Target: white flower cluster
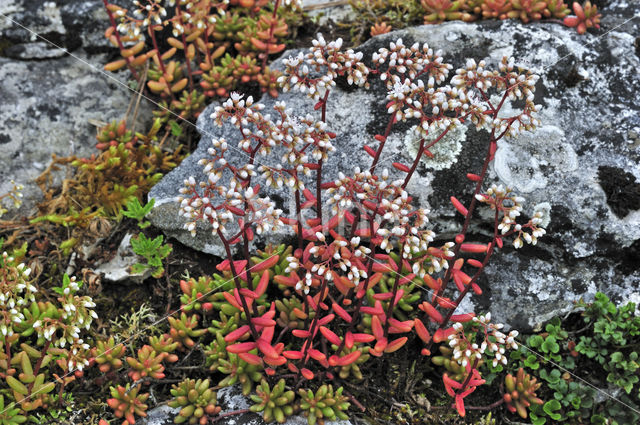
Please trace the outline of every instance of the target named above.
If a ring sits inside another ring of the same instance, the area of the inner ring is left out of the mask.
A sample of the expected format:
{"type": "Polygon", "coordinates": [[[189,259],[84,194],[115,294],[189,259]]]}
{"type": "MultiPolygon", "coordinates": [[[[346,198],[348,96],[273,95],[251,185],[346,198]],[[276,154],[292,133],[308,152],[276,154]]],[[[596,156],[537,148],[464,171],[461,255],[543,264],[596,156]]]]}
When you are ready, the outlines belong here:
{"type": "Polygon", "coordinates": [[[487,314],[472,318],[474,325],[478,326],[482,329],[465,333],[463,323],[457,322],[452,326],[455,332],[448,336],[450,346],[453,350],[453,359],[457,361],[461,366],[465,367],[477,360],[482,359],[485,354],[493,354],[493,368],[499,363],[507,365],[508,359],[504,352],[509,348],[516,350],[518,346],[515,340],[519,331],[513,330],[506,335],[500,331],[505,325],[490,323],[491,317],[491,312],[487,314]],[[483,331],[482,341],[478,344],[475,339],[478,331],[483,331]]]}
{"type": "Polygon", "coordinates": [[[223,156],[229,147],[224,139],[213,139],[212,143],[213,147],[207,150],[211,158],[202,158],[198,164],[204,167],[203,172],[207,176],[206,181],[196,183],[196,179],[192,176],[184,180],[184,187],[180,189],[181,196],[176,199],[180,204],[179,215],[184,217],[189,221],[184,224],[184,229],[188,231],[195,237],[197,221],[202,221],[209,224],[212,229],[212,233],[226,235],[228,231],[227,225],[235,221],[235,216],[240,216],[243,224],[255,226],[258,235],[270,229],[274,231],[282,225],[280,218],[282,210],[276,208],[274,202],[268,197],[260,198],[254,188],[247,185],[243,185],[243,181],[248,182],[250,177],[256,175],[253,164],[245,164],[240,167],[231,167],[223,156]],[[219,183],[225,169],[232,174],[228,186],[219,183]]]}
{"type": "Polygon", "coordinates": [[[311,174],[307,165],[310,160],[321,161],[326,161],[329,153],[335,150],[327,131],[327,127],[324,122],[315,120],[311,115],[301,117],[293,115],[293,111],[286,108],[285,102],[276,102],[274,109],[277,113],[278,118],[274,120],[268,115],[263,115],[260,111],[265,108],[263,104],[253,104],[253,98],[249,97],[245,100],[238,93],[231,93],[231,97],[220,106],[216,107],[211,117],[218,126],[222,126],[225,121],[229,121],[241,131],[242,138],[237,146],[249,155],[257,153],[264,157],[271,153],[277,146],[283,152],[279,164],[273,166],[261,165],[258,169],[269,186],[280,187],[285,185],[293,189],[304,190],[304,184],[298,176],[311,174]]]}
{"type": "Polygon", "coordinates": [[[276,231],[282,224],[280,220],[281,210],[276,208],[274,202],[268,197],[259,198],[253,188],[249,187],[245,189],[233,178],[228,187],[211,181],[218,179],[216,171],[210,171],[208,175],[208,183],[200,182],[204,190],[204,195],[200,196],[197,191],[195,179],[191,177],[184,182],[185,187],[179,189],[181,193],[191,197],[177,197],[180,204],[179,215],[190,221],[184,224],[184,229],[188,231],[195,237],[197,221],[203,221],[211,226],[213,234],[218,234],[218,230],[223,236],[228,234],[227,225],[234,222],[237,214],[245,225],[253,225],[256,229],[256,233],[261,234],[268,230],[276,231]],[[213,202],[216,197],[222,198],[217,205],[213,202]]]}
{"type": "Polygon", "coordinates": [[[414,79],[424,73],[433,78],[436,83],[441,83],[445,81],[449,71],[453,67],[449,64],[443,63],[443,59],[439,50],[434,52],[425,42],[421,49],[419,43],[415,43],[410,47],[404,46],[402,38],[390,43],[390,48],[380,48],[377,53],[372,54],[374,66],[378,67],[383,64],[387,63],[388,67],[386,71],[381,73],[380,77],[382,81],[387,81],[387,88],[390,89],[391,80],[392,75],[405,74],[411,79],[414,79]]]}
{"type": "Polygon", "coordinates": [[[487,113],[472,115],[471,119],[478,127],[487,126],[496,130],[496,135],[504,135],[510,137],[516,137],[521,131],[532,131],[541,124],[537,115],[542,106],[534,104],[534,90],[539,77],[529,71],[514,67],[514,59],[505,56],[498,66],[499,70],[489,71],[485,69],[486,65],[485,61],[476,62],[472,59],[468,59],[464,68],[458,69],[451,81],[452,85],[459,88],[465,88],[469,91],[476,89],[480,92],[483,99],[488,102],[488,89],[493,88],[499,91],[504,91],[499,105],[491,105],[487,113]],[[506,99],[513,101],[520,99],[525,99],[525,106],[520,114],[512,117],[497,117],[497,111],[506,99]]]}
{"type": "Polygon", "coordinates": [[[0,304],[5,311],[2,323],[0,323],[0,333],[4,336],[10,336],[14,333],[12,323],[19,324],[26,320],[22,310],[28,303],[35,302],[36,287],[29,282],[29,277],[32,270],[21,263],[15,266],[15,259],[7,254],[7,252],[3,252],[0,262],[0,304]]]}
{"type": "Polygon", "coordinates": [[[313,46],[307,54],[300,53],[295,57],[290,57],[284,60],[285,68],[284,75],[278,78],[278,82],[282,87],[284,92],[294,89],[306,94],[317,101],[330,89],[335,86],[335,79],[339,76],[346,76],[348,84],[353,85],[368,87],[368,80],[369,68],[361,61],[363,54],[350,49],[344,52],[340,50],[344,41],[340,38],[327,44],[322,34],[318,34],[317,39],[312,41],[313,46]],[[312,76],[312,70],[321,75],[318,77],[312,76]]]}
{"type": "Polygon", "coordinates": [[[517,217],[521,215],[525,199],[514,194],[510,188],[505,188],[501,185],[497,185],[493,184],[485,193],[476,195],[476,199],[480,202],[486,203],[490,205],[493,210],[497,208],[504,214],[498,228],[503,236],[510,232],[515,233],[516,237],[513,242],[513,246],[517,249],[523,246],[523,240],[529,244],[536,245],[538,239],[547,233],[544,227],[548,226],[550,205],[547,203],[543,203],[536,206],[533,217],[529,222],[523,225],[516,222],[517,217]]]}
{"type": "MultiPolygon", "coordinates": [[[[38,335],[50,341],[56,346],[63,348],[68,345],[72,347],[88,350],[89,346],[80,338],[81,328],[89,330],[93,319],[99,318],[93,309],[96,305],[90,297],[75,295],[81,287],[74,276],[67,279],[65,275],[65,281],[62,288],[61,295],[58,300],[61,304],[62,310],[59,318],[53,318],[45,316],[32,324],[38,335]],[[58,329],[61,331],[61,335],[57,335],[58,329]],[[57,336],[54,341],[53,335],[57,336]]],[[[77,363],[78,369],[82,370],[82,363],[77,363]]]]}
{"type": "MultiPolygon", "coordinates": [[[[360,245],[361,237],[354,236],[348,241],[343,238],[336,239],[327,245],[314,245],[308,251],[317,262],[306,261],[303,266],[297,256],[286,257],[289,264],[284,273],[289,273],[303,268],[307,270],[304,279],[300,279],[295,286],[296,290],[308,293],[314,279],[318,280],[325,279],[329,282],[334,280],[340,271],[344,272],[344,277],[357,287],[361,280],[368,277],[364,260],[371,254],[371,249],[360,245]]],[[[319,241],[324,242],[325,238],[323,233],[319,232],[315,235],[319,241]]]]}
{"type": "Polygon", "coordinates": [[[355,206],[373,218],[379,217],[379,226],[376,230],[376,236],[381,237],[380,248],[390,252],[396,246],[401,247],[403,258],[414,260],[413,268],[415,273],[421,276],[448,267],[447,259],[455,255],[449,250],[454,244],[447,244],[442,248],[443,255],[439,257],[434,256],[427,253],[429,245],[435,238],[435,233],[429,229],[424,229],[428,222],[428,210],[414,207],[408,193],[402,188],[403,180],[390,181],[388,171],[384,169],[379,178],[374,177],[369,171],[362,171],[357,167],[353,176],[349,176],[339,173],[338,179],[333,182],[333,187],[327,189],[328,198],[327,202],[331,207],[332,214],[336,215],[355,206]]]}
{"type": "Polygon", "coordinates": [[[133,0],[133,4],[136,8],[133,13],[137,20],[141,20],[142,27],[146,27],[151,24],[158,25],[162,25],[162,18],[167,16],[167,11],[162,5],[162,0],[144,0],[144,4],[139,0],[133,0]]]}

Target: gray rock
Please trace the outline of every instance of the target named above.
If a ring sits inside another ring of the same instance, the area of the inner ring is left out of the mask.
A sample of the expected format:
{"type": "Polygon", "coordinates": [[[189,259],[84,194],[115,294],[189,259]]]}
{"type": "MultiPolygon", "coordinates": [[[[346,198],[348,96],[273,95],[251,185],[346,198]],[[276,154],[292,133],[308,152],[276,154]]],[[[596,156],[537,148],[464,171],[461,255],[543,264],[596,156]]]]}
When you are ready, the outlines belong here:
{"type": "MultiPolygon", "coordinates": [[[[0,34],[4,43],[17,44],[43,42],[33,32],[58,45],[70,51],[74,51],[80,48],[93,53],[105,51],[110,45],[104,36],[104,32],[108,25],[108,17],[101,0],[4,0],[0,5],[0,13],[11,19],[0,18],[0,34]]],[[[45,58],[49,56],[45,54],[32,59],[45,58]]]]}
{"type": "MultiPolygon", "coordinates": [[[[639,60],[634,45],[638,21],[628,20],[640,12],[640,3],[621,7],[622,2],[616,2],[603,11],[604,19],[599,33],[580,36],[572,29],[549,23],[522,24],[515,21],[485,21],[474,24],[451,22],[442,25],[411,28],[374,38],[359,48],[367,59],[379,48],[400,37],[409,45],[415,41],[428,42],[431,47],[442,49],[446,60],[457,68],[469,57],[495,64],[504,55],[514,56],[516,62],[542,75],[537,88],[536,103],[542,104],[541,118],[543,125],[537,133],[501,142],[490,172],[490,181],[511,186],[527,199],[528,215],[536,204],[550,202],[551,220],[547,235],[534,247],[528,246],[517,252],[508,246],[494,257],[481,282],[485,294],[474,299],[476,311],[492,311],[495,320],[525,330],[570,309],[574,301],[582,297],[589,300],[598,289],[619,300],[637,298],[640,284],[640,199],[640,154],[637,136],[640,132],[640,109],[636,101],[640,89],[639,60]]],[[[437,164],[422,164],[410,188],[420,204],[431,209],[434,228],[443,239],[452,238],[460,224],[449,202],[450,195],[467,200],[473,189],[464,176],[466,172],[479,172],[489,137],[470,128],[450,140],[437,164]]],[[[369,91],[339,85],[329,98],[328,125],[339,136],[334,143],[337,148],[324,170],[325,181],[335,178],[339,170],[347,172],[355,166],[368,166],[369,159],[360,148],[364,142],[376,146],[372,135],[383,132],[388,116],[384,107],[386,91],[380,82],[375,82],[369,91]]],[[[151,220],[166,233],[197,249],[217,255],[221,254],[220,247],[207,231],[200,231],[195,240],[181,229],[182,223],[177,217],[177,204],[172,201],[185,178],[204,176],[196,162],[205,156],[212,137],[227,139],[234,147],[239,137],[229,125],[219,130],[209,119],[211,106],[199,117],[198,126],[203,136],[198,150],[155,187],[149,195],[157,199],[151,220]]],[[[408,125],[398,125],[393,132],[383,161],[388,168],[393,161],[407,162],[412,143],[408,125]]],[[[279,98],[300,115],[310,110],[314,103],[298,94],[287,93],[279,98]]],[[[487,220],[478,219],[471,230],[471,239],[488,234],[487,220]]],[[[287,210],[290,194],[283,190],[279,195],[282,207],[287,210]]],[[[271,234],[261,242],[281,242],[283,235],[271,234]]],[[[268,111],[275,100],[262,98],[268,111]]]]}
{"type": "MultiPolygon", "coordinates": [[[[3,118],[0,122],[0,195],[11,188],[10,179],[24,185],[25,207],[21,210],[26,214],[43,195],[33,181],[49,164],[52,154],[59,156],[75,155],[86,156],[96,152],[96,128],[88,120],[109,121],[122,119],[132,96],[128,90],[74,58],[68,57],[36,61],[17,61],[0,57],[0,106],[3,118]]],[[[87,56],[78,52],[77,56],[100,69],[106,61],[105,55],[87,56]]],[[[150,108],[145,103],[141,103],[140,117],[150,117],[150,108]]],[[[11,209],[8,215],[15,212],[11,209]]]]}
{"type": "MultiPolygon", "coordinates": [[[[122,119],[131,98],[131,92],[99,72],[109,59],[105,53],[109,45],[103,33],[109,22],[101,0],[6,0],[0,2],[0,19],[0,66],[0,106],[3,118],[0,123],[0,195],[11,189],[10,179],[25,186],[23,208],[18,211],[10,210],[4,218],[18,214],[27,215],[41,198],[41,192],[33,181],[49,164],[52,154],[59,156],[75,155],[88,156],[94,152],[96,128],[89,120],[105,122],[122,119]],[[62,50],[37,37],[34,32],[66,50],[62,50]],[[68,57],[69,51],[76,57],[68,57]]],[[[143,101],[138,115],[140,122],[149,118],[151,108],[143,101]]]]}
{"type": "MultiPolygon", "coordinates": [[[[217,391],[218,405],[222,407],[221,415],[231,412],[249,408],[252,404],[247,397],[243,396],[239,386],[223,388],[217,391]]],[[[149,411],[148,416],[137,421],[137,425],[169,425],[174,423],[173,418],[179,413],[180,409],[170,407],[163,405],[149,411]]],[[[252,412],[229,416],[215,421],[217,425],[267,425],[260,415],[252,412]]],[[[308,422],[304,416],[297,415],[288,418],[284,425],[307,425],[308,422]]],[[[358,422],[339,420],[341,421],[325,421],[325,425],[346,425],[357,424],[358,422]]]]}

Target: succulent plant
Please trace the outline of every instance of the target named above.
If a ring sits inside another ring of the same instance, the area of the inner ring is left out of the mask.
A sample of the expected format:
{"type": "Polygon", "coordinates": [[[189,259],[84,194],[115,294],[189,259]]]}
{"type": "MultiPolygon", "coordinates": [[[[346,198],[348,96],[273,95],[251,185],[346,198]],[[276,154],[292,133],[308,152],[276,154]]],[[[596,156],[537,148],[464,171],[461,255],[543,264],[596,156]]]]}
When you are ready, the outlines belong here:
{"type": "Polygon", "coordinates": [[[131,369],[128,373],[132,380],[137,381],[145,377],[149,377],[155,379],[161,379],[165,377],[164,370],[162,362],[165,358],[164,353],[158,353],[150,345],[145,345],[137,351],[137,358],[127,357],[126,360],[131,369]]]}
{"type": "Polygon", "coordinates": [[[572,6],[575,16],[568,16],[564,18],[564,24],[570,27],[576,27],[578,34],[584,34],[588,28],[594,27],[595,28],[600,28],[599,24],[601,16],[598,12],[596,5],[592,5],[590,1],[586,1],[582,6],[578,2],[574,2],[572,6]]]}
{"type": "Polygon", "coordinates": [[[546,16],[553,17],[553,18],[562,19],[567,16],[570,12],[570,10],[563,0],[546,0],[547,6],[547,11],[546,16]]]}
{"type": "Polygon", "coordinates": [[[124,143],[127,148],[131,149],[133,146],[134,136],[132,131],[126,128],[126,121],[123,120],[119,122],[114,121],[99,130],[98,134],[96,137],[98,141],[97,148],[103,150],[113,146],[117,146],[121,143],[124,143]]]}
{"type": "Polygon", "coordinates": [[[543,400],[536,396],[536,390],[542,385],[536,379],[525,373],[523,368],[520,368],[515,377],[509,373],[505,378],[505,393],[503,397],[507,408],[511,413],[516,413],[523,418],[527,418],[527,408],[532,404],[543,404],[543,400]]]}
{"type": "Polygon", "coordinates": [[[178,342],[180,348],[184,348],[191,349],[195,344],[193,338],[197,338],[208,332],[207,329],[195,329],[198,325],[198,315],[187,316],[186,313],[182,312],[179,318],[168,317],[170,328],[169,334],[174,341],[178,342]]]}
{"type": "Polygon", "coordinates": [[[201,380],[186,379],[180,383],[175,385],[170,391],[175,398],[168,402],[168,406],[176,408],[181,407],[180,411],[174,420],[176,424],[184,423],[204,425],[208,423],[208,419],[216,415],[221,411],[221,407],[217,406],[217,393],[209,388],[210,383],[209,379],[201,380]]]}
{"type": "Polygon", "coordinates": [[[21,414],[21,409],[14,403],[9,403],[5,408],[5,403],[4,396],[0,394],[0,424],[5,425],[14,425],[21,424],[27,421],[27,417],[21,414]]]}
{"type": "Polygon", "coordinates": [[[315,393],[313,391],[300,389],[299,394],[301,398],[300,405],[302,412],[307,418],[309,425],[314,425],[317,423],[323,425],[325,420],[345,420],[349,418],[344,412],[349,408],[350,404],[347,400],[347,397],[342,395],[343,389],[341,386],[334,392],[332,385],[328,385],[324,384],[317,389],[315,393]]]}
{"type": "Polygon", "coordinates": [[[121,425],[135,425],[135,416],[146,417],[146,410],[148,406],[145,403],[149,396],[147,393],[139,394],[139,387],[137,386],[131,387],[129,383],[124,387],[119,385],[116,387],[110,387],[111,398],[106,401],[109,407],[114,410],[114,415],[119,418],[124,418],[125,420],[121,425]]]}
{"type": "Polygon", "coordinates": [[[268,423],[274,421],[280,423],[284,423],[287,416],[293,415],[294,409],[293,403],[295,398],[295,393],[291,390],[285,391],[285,379],[280,379],[276,385],[271,389],[266,380],[262,380],[260,385],[256,389],[256,393],[250,396],[252,400],[256,403],[249,408],[254,412],[262,412],[264,421],[268,423]]]}
{"type": "Polygon", "coordinates": [[[121,358],[125,353],[125,346],[122,344],[116,344],[112,335],[107,341],[98,341],[95,347],[91,350],[92,360],[98,364],[99,370],[103,373],[107,373],[110,371],[119,369],[123,364],[121,358]]]}
{"type": "Polygon", "coordinates": [[[371,26],[370,33],[372,37],[383,34],[388,33],[392,30],[392,27],[385,22],[378,22],[371,26]]]}
{"type": "Polygon", "coordinates": [[[511,9],[511,0],[485,0],[481,5],[482,13],[483,18],[492,18],[505,19],[507,18],[507,14],[511,9]]]}
{"type": "Polygon", "coordinates": [[[512,10],[506,14],[510,18],[519,18],[522,22],[526,23],[532,20],[539,20],[542,18],[548,4],[542,0],[511,0],[512,10]]]}
{"type": "MultiPolygon", "coordinates": [[[[243,395],[248,396],[253,389],[254,383],[260,382],[263,378],[263,367],[259,365],[251,364],[244,361],[238,354],[228,353],[228,359],[219,359],[217,370],[228,376],[218,383],[222,387],[230,386],[238,383],[241,385],[243,395]]],[[[248,353],[256,355],[258,350],[253,350],[248,353]]]]}
{"type": "Polygon", "coordinates": [[[166,334],[159,336],[149,336],[149,343],[153,350],[160,354],[163,354],[165,360],[171,363],[178,361],[178,356],[174,352],[179,345],[178,343],[173,341],[173,339],[166,334]]]}
{"type": "Polygon", "coordinates": [[[424,24],[433,24],[440,23],[446,20],[462,20],[467,21],[472,20],[472,16],[467,13],[460,10],[464,4],[464,0],[458,0],[454,1],[448,0],[421,0],[421,3],[426,13],[424,17],[424,24]]]}

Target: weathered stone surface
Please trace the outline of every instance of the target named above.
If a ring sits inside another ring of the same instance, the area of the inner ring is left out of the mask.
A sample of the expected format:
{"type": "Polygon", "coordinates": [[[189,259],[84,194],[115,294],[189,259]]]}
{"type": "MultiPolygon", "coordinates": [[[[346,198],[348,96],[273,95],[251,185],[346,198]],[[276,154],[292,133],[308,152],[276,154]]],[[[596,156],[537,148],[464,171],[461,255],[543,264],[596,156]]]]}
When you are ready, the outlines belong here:
{"type": "MultiPolygon", "coordinates": [[[[234,411],[246,409],[250,407],[252,403],[245,397],[242,394],[239,386],[223,388],[217,391],[218,401],[218,405],[222,407],[222,414],[234,411]]],[[[163,405],[148,412],[148,417],[140,419],[136,425],[166,425],[173,424],[173,419],[180,410],[163,405]]],[[[220,419],[216,421],[217,424],[224,425],[266,425],[260,414],[249,412],[220,419]]],[[[284,425],[307,425],[307,421],[305,417],[297,415],[288,418],[284,425]]],[[[357,424],[357,421],[325,421],[325,425],[346,425],[357,424]]]]}
{"type": "MultiPolygon", "coordinates": [[[[366,59],[379,48],[400,37],[409,45],[417,40],[443,50],[445,60],[458,68],[467,56],[495,64],[504,55],[511,55],[521,64],[541,75],[535,102],[543,105],[541,117],[543,124],[537,133],[501,142],[490,172],[490,181],[509,185],[527,199],[528,214],[536,203],[551,203],[551,222],[547,235],[535,246],[516,251],[508,246],[493,259],[481,283],[485,294],[474,300],[477,310],[492,310],[495,320],[526,329],[567,310],[580,297],[590,298],[598,289],[618,298],[635,298],[639,291],[640,205],[627,201],[627,193],[636,193],[640,176],[639,153],[640,115],[636,94],[640,91],[639,59],[634,44],[638,22],[629,21],[640,9],[637,3],[623,7],[617,2],[603,10],[603,28],[599,33],[580,36],[573,30],[558,25],[537,23],[526,25],[513,21],[489,21],[470,24],[455,22],[434,26],[412,28],[375,38],[359,48],[366,59]],[[626,182],[626,190],[607,190],[611,178],[626,182]],[[625,216],[615,215],[621,201],[624,205],[625,216]],[[607,166],[608,173],[598,172],[607,166]]],[[[452,238],[460,223],[448,201],[451,194],[466,200],[472,192],[464,173],[479,171],[488,141],[487,135],[470,128],[447,142],[448,149],[431,166],[421,165],[410,189],[421,204],[430,207],[435,230],[444,238],[452,238]]],[[[325,181],[356,166],[368,166],[369,159],[360,148],[364,142],[376,146],[372,136],[384,130],[388,117],[384,107],[386,93],[379,81],[368,91],[339,85],[329,98],[328,124],[339,136],[334,143],[337,148],[324,171],[325,181]]],[[[152,221],[168,234],[197,249],[220,255],[220,247],[208,232],[201,232],[195,240],[182,230],[175,203],[171,202],[186,177],[203,177],[197,161],[205,155],[212,137],[226,138],[233,147],[238,140],[237,131],[227,126],[221,129],[213,126],[210,117],[212,106],[202,114],[198,123],[203,139],[197,151],[153,189],[150,196],[157,199],[152,221]]],[[[393,161],[408,162],[412,144],[407,125],[398,125],[394,130],[383,160],[388,168],[393,161]]],[[[299,114],[309,112],[314,103],[298,94],[287,93],[278,98],[299,114]]],[[[479,219],[471,231],[477,235],[487,233],[488,225],[479,219]]],[[[279,242],[282,236],[270,234],[265,241],[279,242]]],[[[291,199],[290,193],[282,191],[279,200],[291,199]]],[[[268,111],[275,100],[263,98],[268,111]]]]}
{"type": "MultiPolygon", "coordinates": [[[[47,166],[53,153],[59,156],[73,155],[87,156],[94,152],[96,128],[89,120],[109,122],[123,117],[131,98],[131,92],[105,75],[98,72],[108,60],[106,53],[95,54],[107,47],[103,32],[109,22],[101,0],[72,1],[13,0],[0,3],[0,12],[72,53],[74,57],[36,37],[31,33],[8,19],[0,18],[0,57],[0,77],[0,108],[3,118],[0,122],[0,195],[11,189],[10,179],[24,185],[25,204],[20,213],[25,216],[41,197],[41,193],[33,181],[47,166]]],[[[150,117],[150,107],[143,101],[138,117],[150,117]]],[[[17,213],[11,209],[7,216],[17,213]]]]}
{"type": "Polygon", "coordinates": [[[71,51],[81,48],[89,52],[103,51],[109,46],[108,42],[104,37],[104,31],[108,24],[108,17],[101,0],[4,0],[0,5],[0,13],[9,17],[11,20],[0,17],[0,39],[5,45],[26,44],[42,42],[34,33],[39,35],[61,47],[71,51]]]}

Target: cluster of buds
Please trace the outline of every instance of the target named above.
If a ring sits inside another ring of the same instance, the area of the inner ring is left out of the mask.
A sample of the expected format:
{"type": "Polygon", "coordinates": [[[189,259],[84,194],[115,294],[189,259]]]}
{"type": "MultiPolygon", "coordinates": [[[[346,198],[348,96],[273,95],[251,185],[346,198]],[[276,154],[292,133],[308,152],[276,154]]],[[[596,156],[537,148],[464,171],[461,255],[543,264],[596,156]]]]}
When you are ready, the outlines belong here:
{"type": "Polygon", "coordinates": [[[249,164],[242,168],[237,168],[230,166],[224,157],[228,147],[224,139],[212,140],[213,148],[208,149],[211,159],[204,158],[198,163],[204,166],[204,172],[207,176],[207,182],[200,182],[197,189],[195,180],[192,176],[184,181],[184,187],[179,190],[182,195],[177,199],[180,203],[180,214],[189,220],[183,227],[195,236],[197,220],[206,222],[211,226],[213,234],[224,235],[228,234],[227,226],[234,221],[236,216],[240,217],[239,224],[241,228],[239,235],[231,237],[229,241],[236,242],[244,232],[244,226],[255,225],[258,235],[268,229],[276,230],[281,224],[280,219],[281,210],[275,208],[275,204],[269,197],[257,198],[257,190],[251,187],[243,188],[243,180],[247,180],[253,171],[253,167],[249,164]],[[219,183],[224,170],[229,170],[232,175],[228,187],[219,183]]]}
{"type": "Polygon", "coordinates": [[[296,57],[290,57],[283,61],[286,67],[284,75],[277,80],[282,86],[283,91],[286,92],[292,89],[299,91],[318,101],[332,88],[336,85],[335,80],[338,76],[346,76],[348,84],[353,85],[368,87],[367,78],[370,70],[361,60],[363,56],[361,52],[357,53],[350,49],[344,52],[340,50],[344,41],[340,38],[331,42],[327,43],[320,33],[316,40],[312,41],[313,46],[308,54],[299,53],[296,57]]]}
{"type": "Polygon", "coordinates": [[[0,324],[0,333],[2,338],[13,336],[13,324],[20,324],[26,319],[21,310],[30,303],[34,303],[37,289],[31,282],[29,278],[32,270],[23,263],[16,264],[15,258],[4,251],[0,259],[0,304],[4,307],[2,313],[2,321],[0,324]]]}
{"type": "Polygon", "coordinates": [[[495,130],[497,135],[509,137],[516,137],[521,131],[534,131],[540,124],[537,114],[542,106],[533,104],[535,85],[540,77],[527,70],[515,66],[513,58],[503,57],[498,66],[498,70],[490,71],[485,69],[486,63],[481,60],[478,64],[472,59],[467,60],[466,66],[457,70],[455,76],[451,79],[451,84],[460,89],[467,88],[476,88],[483,99],[481,107],[470,116],[471,120],[475,123],[478,128],[483,127],[495,130]],[[511,101],[525,100],[525,104],[520,113],[514,116],[500,118],[496,112],[507,99],[511,101]],[[504,92],[499,104],[494,104],[491,100],[487,101],[487,91],[491,88],[504,92]]]}
{"type": "Polygon", "coordinates": [[[491,313],[475,317],[471,317],[473,332],[466,331],[462,322],[458,322],[453,325],[454,332],[448,336],[449,344],[453,351],[453,357],[461,366],[465,367],[469,364],[473,364],[476,360],[480,360],[486,355],[494,355],[493,366],[495,367],[500,363],[506,365],[508,361],[504,351],[508,348],[515,349],[518,347],[515,341],[519,331],[513,330],[506,335],[500,331],[505,325],[490,323],[491,313]],[[480,335],[481,340],[478,344],[477,336],[480,335]]]}
{"type": "Polygon", "coordinates": [[[516,222],[517,217],[520,216],[523,208],[524,198],[515,195],[511,189],[498,185],[493,184],[485,193],[475,195],[477,200],[490,206],[491,209],[498,210],[502,215],[501,221],[497,227],[503,236],[516,235],[512,245],[517,249],[523,246],[522,239],[529,244],[535,245],[539,237],[542,237],[546,232],[544,228],[549,222],[549,203],[544,203],[536,205],[532,219],[527,224],[520,224],[516,222]]]}

